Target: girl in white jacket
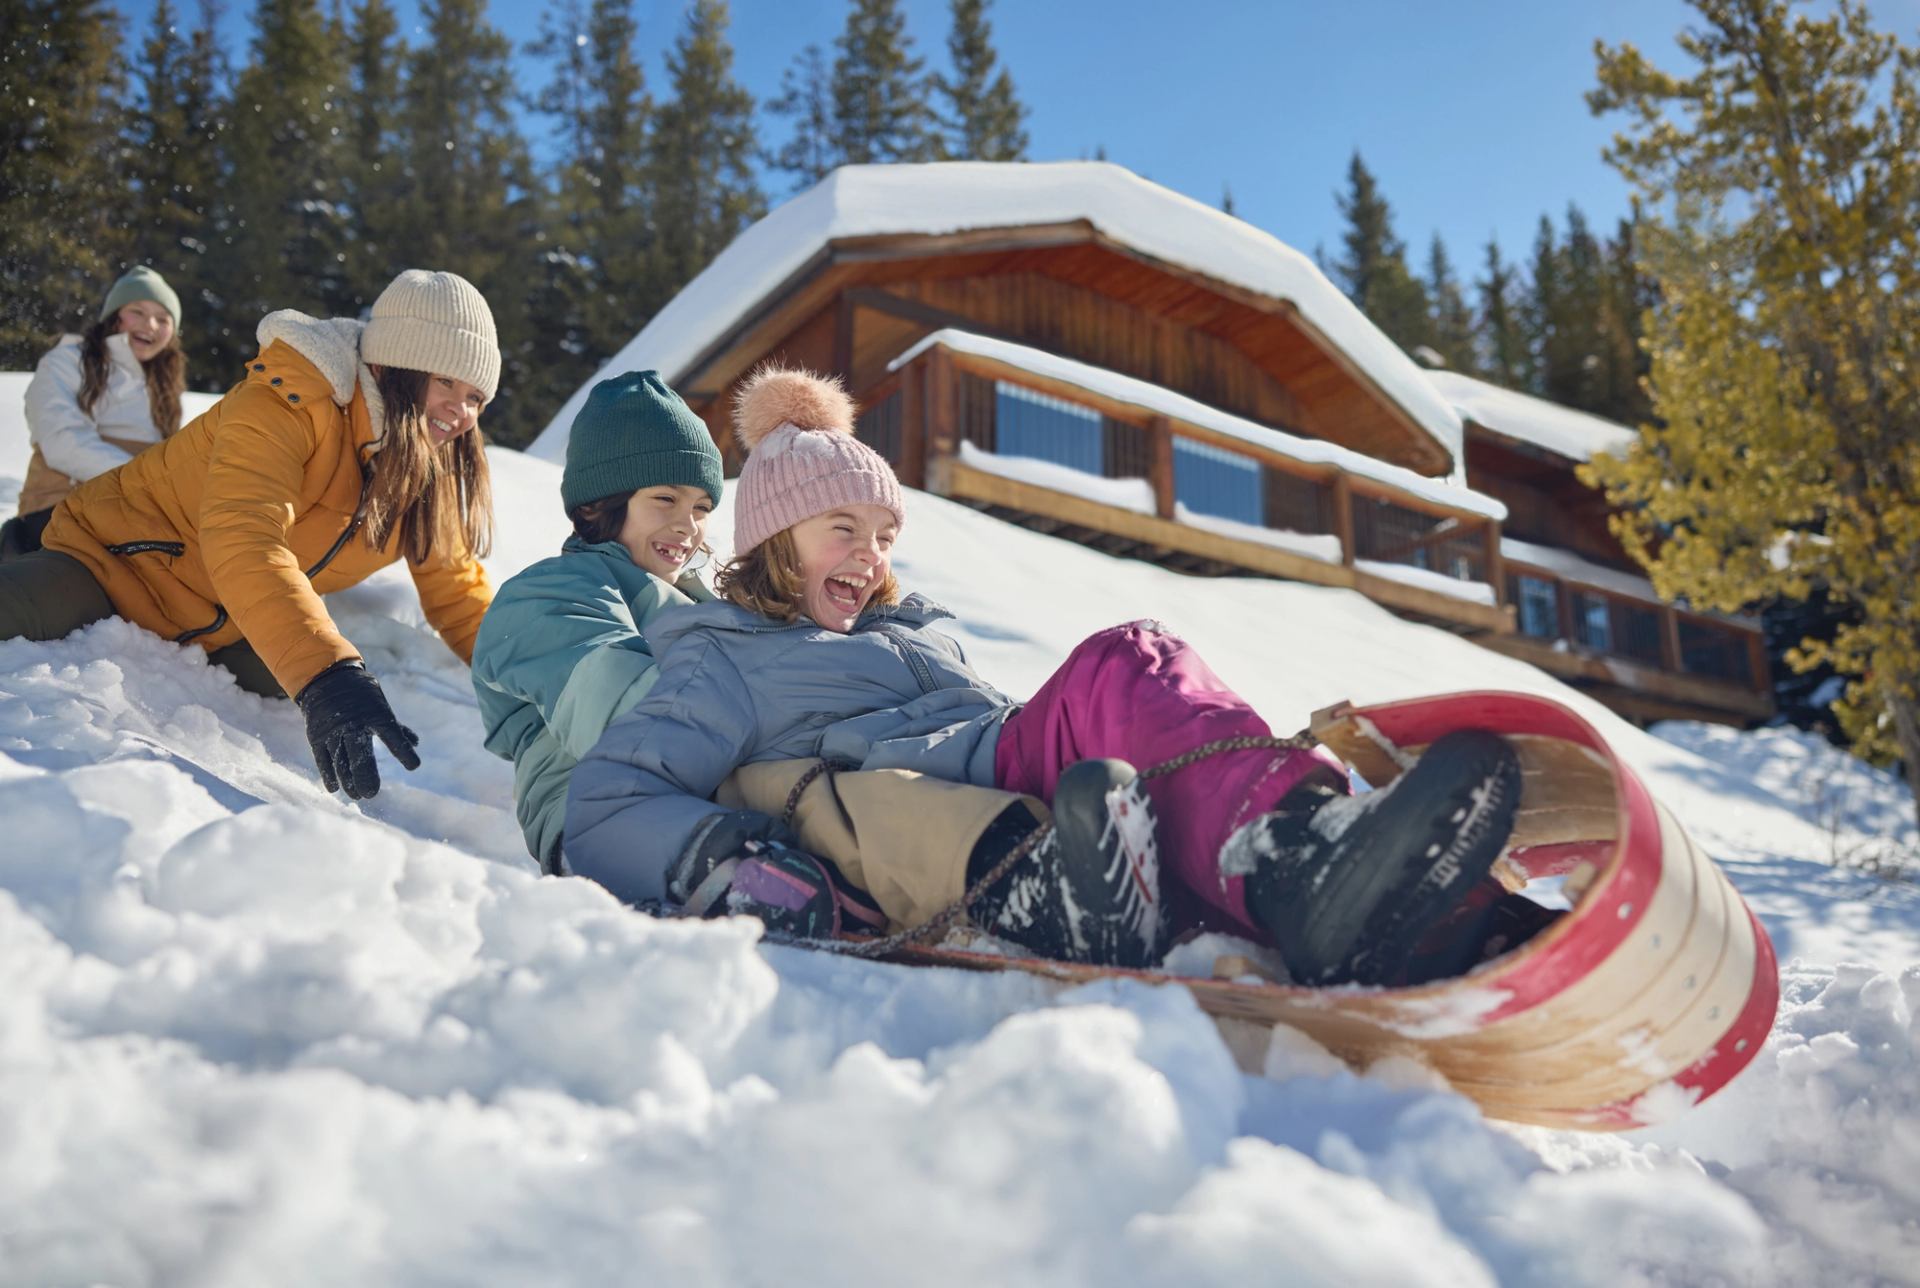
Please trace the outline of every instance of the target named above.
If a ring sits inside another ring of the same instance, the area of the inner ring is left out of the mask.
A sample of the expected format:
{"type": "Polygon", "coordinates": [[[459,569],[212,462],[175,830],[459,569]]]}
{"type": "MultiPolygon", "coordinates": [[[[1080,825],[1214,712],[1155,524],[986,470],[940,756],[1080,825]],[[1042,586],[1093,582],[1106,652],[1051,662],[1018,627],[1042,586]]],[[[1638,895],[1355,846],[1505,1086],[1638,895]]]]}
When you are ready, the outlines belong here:
{"type": "Polygon", "coordinates": [[[40,359],[24,400],[32,453],[19,500],[18,517],[0,527],[0,560],[35,550],[54,506],[76,485],[116,467],[180,429],[186,360],[178,341],[180,299],[160,274],[143,265],[122,276],[110,290],[95,324],[82,336],[67,335],[40,359]]]}

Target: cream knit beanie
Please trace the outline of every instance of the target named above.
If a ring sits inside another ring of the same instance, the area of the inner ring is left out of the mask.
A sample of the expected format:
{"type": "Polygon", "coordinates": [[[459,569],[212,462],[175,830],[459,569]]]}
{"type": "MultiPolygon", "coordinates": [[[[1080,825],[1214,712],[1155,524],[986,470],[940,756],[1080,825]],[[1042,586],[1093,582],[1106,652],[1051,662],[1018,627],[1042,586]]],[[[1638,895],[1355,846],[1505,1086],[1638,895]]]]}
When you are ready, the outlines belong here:
{"type": "Polygon", "coordinates": [[[377,297],[361,338],[361,360],[371,364],[448,376],[473,384],[491,401],[498,386],[500,358],[495,325],[488,305],[476,288],[455,273],[406,269],[377,297]]]}
{"type": "Polygon", "coordinates": [[[735,435],[749,454],[735,485],[734,548],[741,555],[776,533],[815,516],[850,504],[873,504],[890,510],[898,526],[905,526],[904,502],[897,478],[885,459],[854,436],[854,406],[837,378],[764,366],[750,377],[737,395],[734,415],[735,435]]]}

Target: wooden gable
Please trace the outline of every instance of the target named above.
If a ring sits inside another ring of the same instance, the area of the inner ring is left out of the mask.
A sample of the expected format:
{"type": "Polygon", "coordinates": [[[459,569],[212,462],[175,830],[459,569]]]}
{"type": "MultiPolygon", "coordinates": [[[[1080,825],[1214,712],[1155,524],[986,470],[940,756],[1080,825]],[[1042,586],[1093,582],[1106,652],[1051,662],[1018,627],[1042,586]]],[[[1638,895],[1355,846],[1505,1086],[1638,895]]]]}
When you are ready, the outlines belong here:
{"type": "Polygon", "coordinates": [[[949,326],[1016,342],[1151,382],[1232,413],[1303,436],[1321,438],[1431,476],[1451,469],[1447,450],[1342,353],[1315,332],[1286,300],[1267,298],[1140,255],[1078,222],[942,236],[890,236],[839,241],[794,276],[677,377],[690,402],[718,428],[724,421],[723,394],[756,363],[772,357],[840,373],[857,393],[884,376],[886,363],[927,333],[949,326]]]}

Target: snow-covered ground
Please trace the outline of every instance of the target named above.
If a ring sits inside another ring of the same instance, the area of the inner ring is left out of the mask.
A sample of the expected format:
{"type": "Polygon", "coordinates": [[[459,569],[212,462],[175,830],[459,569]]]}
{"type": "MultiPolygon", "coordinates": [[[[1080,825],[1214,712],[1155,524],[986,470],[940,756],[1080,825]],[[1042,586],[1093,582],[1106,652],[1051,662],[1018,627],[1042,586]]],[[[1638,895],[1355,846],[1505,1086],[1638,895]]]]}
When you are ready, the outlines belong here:
{"type": "MultiPolygon", "coordinates": [[[[1846,863],[1917,845],[1901,786],[1799,733],[1676,726],[1642,735],[1530,667],[1392,617],[1352,593],[1269,582],[1184,578],[1051,540],[916,493],[899,560],[903,580],[952,606],[980,669],[1012,692],[1031,691],[1085,632],[1137,615],[1173,623],[1285,731],[1325,704],[1484,686],[1549,692],[1597,721],[1727,869],[1768,926],[1785,964],[1781,1017],[1766,1051],[1725,1093],[1663,1127],[1616,1138],[1503,1127],[1405,1061],[1356,1076],[1295,1032],[1275,1035],[1263,1077],[1246,1076],[1182,989],[1116,985],[1064,990],[1029,978],[884,967],[760,945],[754,924],[661,922],[625,909],[585,881],[538,878],[511,819],[509,766],[485,755],[464,669],[424,630],[406,578],[391,571],[332,603],[422,744],[417,774],[386,764],[387,789],[362,808],[321,792],[295,709],[245,694],[201,656],[110,620],[58,644],[0,642],[0,1284],[1266,1284],[1830,1284],[1920,1282],[1920,889],[1855,875],[1846,863]]],[[[556,548],[562,532],[555,465],[496,451],[501,576],[556,548]]],[[[0,515],[11,510],[25,453],[16,377],[0,377],[0,515]]]]}

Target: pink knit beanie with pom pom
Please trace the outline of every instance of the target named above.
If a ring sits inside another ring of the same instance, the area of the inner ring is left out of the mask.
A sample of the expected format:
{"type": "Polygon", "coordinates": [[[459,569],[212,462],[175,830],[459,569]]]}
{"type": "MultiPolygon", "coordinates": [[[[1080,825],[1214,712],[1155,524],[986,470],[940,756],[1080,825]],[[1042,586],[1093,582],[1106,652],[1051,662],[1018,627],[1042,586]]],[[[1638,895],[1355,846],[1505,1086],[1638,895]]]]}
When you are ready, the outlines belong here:
{"type": "Polygon", "coordinates": [[[898,526],[904,526],[905,511],[898,479],[883,457],[853,436],[854,406],[838,379],[768,366],[752,373],[737,395],[734,412],[735,435],[748,456],[735,485],[734,553],[743,555],[775,533],[841,506],[870,503],[890,510],[898,526]]]}

